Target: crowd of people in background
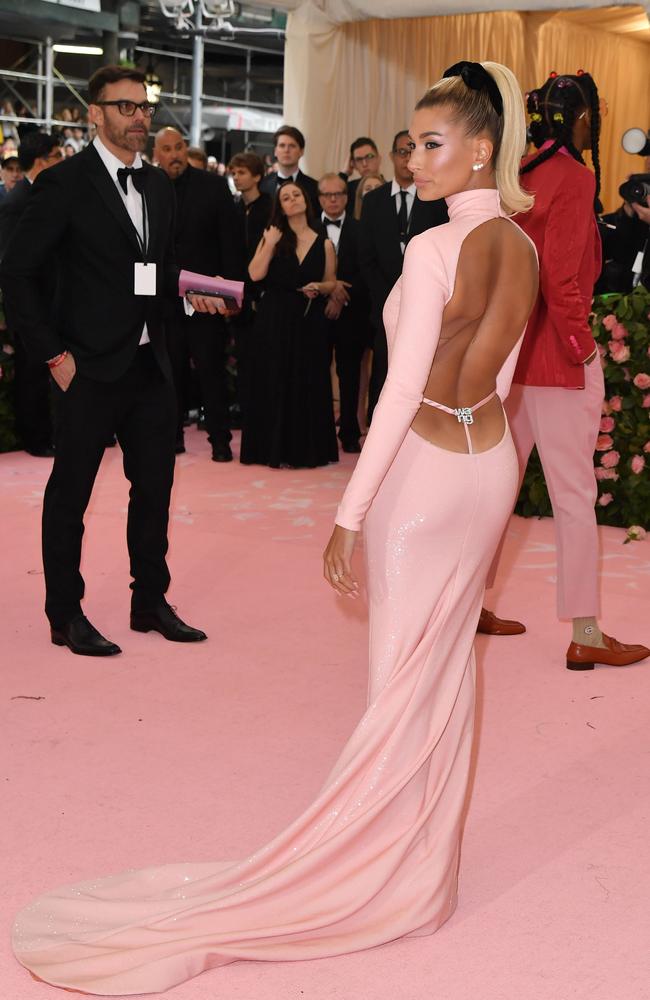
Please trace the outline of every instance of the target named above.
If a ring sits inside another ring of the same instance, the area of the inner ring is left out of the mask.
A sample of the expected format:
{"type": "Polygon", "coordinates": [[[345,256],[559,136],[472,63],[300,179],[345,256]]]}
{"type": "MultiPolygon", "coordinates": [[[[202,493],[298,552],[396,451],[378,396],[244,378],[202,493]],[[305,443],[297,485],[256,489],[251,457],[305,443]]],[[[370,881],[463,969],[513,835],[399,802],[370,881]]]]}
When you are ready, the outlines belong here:
{"type": "MultiPolygon", "coordinates": [[[[388,294],[401,272],[404,252],[411,237],[448,220],[445,202],[419,202],[409,167],[408,133],[400,129],[386,155],[394,179],[387,181],[382,171],[383,154],[371,137],[361,136],[352,141],[345,169],[313,179],[299,168],[307,143],[299,128],[285,124],[274,134],[274,154],[261,156],[252,150],[236,153],[226,165],[187,141],[178,129],[166,126],[158,132],[148,159],[170,177],[177,196],[177,264],[188,270],[247,281],[245,303],[238,316],[186,316],[180,302],[169,312],[168,339],[178,403],[176,453],[185,452],[185,427],[194,420],[207,431],[214,461],[232,461],[231,429],[242,428],[241,462],[281,467],[312,467],[338,461],[338,442],[345,452],[358,453],[387,374],[387,347],[381,312],[388,294]]],[[[76,109],[62,108],[56,117],[70,125],[56,127],[51,137],[24,126],[5,129],[0,172],[0,253],[19,217],[19,210],[38,171],[80,151],[93,137],[76,109]],[[8,206],[13,190],[23,188],[8,206]]],[[[18,344],[8,346],[16,352],[15,399],[16,430],[23,447],[33,455],[52,456],[53,438],[45,372],[30,364],[18,344]]],[[[635,215],[630,225],[648,226],[635,215]]]]}

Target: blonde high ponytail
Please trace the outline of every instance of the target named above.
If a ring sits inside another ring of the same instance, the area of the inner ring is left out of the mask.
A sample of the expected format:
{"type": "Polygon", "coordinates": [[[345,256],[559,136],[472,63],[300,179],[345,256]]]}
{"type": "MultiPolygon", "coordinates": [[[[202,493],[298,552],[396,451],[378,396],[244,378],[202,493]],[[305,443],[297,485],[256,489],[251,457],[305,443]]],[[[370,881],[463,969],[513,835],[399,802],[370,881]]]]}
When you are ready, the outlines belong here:
{"type": "Polygon", "coordinates": [[[526,122],[523,98],[519,85],[513,73],[506,67],[498,63],[486,62],[481,64],[497,85],[503,104],[502,114],[498,114],[486,88],[477,89],[467,86],[462,77],[457,75],[445,77],[432,86],[416,105],[416,109],[443,105],[451,107],[460,119],[466,123],[469,135],[477,135],[485,132],[492,138],[494,145],[494,161],[497,186],[504,211],[509,215],[529,211],[534,203],[534,197],[524,190],[519,183],[520,162],[526,148],[526,122]]]}
{"type": "Polygon", "coordinates": [[[498,63],[484,62],[483,66],[496,82],[503,101],[503,126],[501,142],[496,161],[496,180],[504,210],[509,214],[529,211],[533,207],[534,197],[522,188],[519,181],[519,175],[521,160],[526,148],[526,118],[523,97],[518,81],[510,69],[498,63]]]}

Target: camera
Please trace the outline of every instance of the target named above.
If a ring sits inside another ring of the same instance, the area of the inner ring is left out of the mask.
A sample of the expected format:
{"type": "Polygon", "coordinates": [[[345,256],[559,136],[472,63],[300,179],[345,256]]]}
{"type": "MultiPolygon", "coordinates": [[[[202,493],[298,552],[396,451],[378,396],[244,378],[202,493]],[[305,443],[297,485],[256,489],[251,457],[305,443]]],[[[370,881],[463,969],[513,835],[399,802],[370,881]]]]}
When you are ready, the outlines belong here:
{"type": "Polygon", "coordinates": [[[639,204],[643,206],[650,205],[648,199],[650,195],[650,174],[632,174],[619,188],[619,193],[623,200],[629,204],[639,204]]]}

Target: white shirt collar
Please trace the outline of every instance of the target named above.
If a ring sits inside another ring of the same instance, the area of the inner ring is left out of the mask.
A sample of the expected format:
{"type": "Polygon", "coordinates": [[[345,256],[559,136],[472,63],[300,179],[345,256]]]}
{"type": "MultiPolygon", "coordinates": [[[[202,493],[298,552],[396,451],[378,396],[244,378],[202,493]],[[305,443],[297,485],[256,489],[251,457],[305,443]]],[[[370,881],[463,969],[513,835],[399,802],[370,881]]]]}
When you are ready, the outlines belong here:
{"type": "Polygon", "coordinates": [[[391,198],[403,190],[409,195],[415,196],[417,190],[414,182],[407,188],[401,188],[397,181],[394,178],[391,185],[391,198]]]}
{"type": "MultiPolygon", "coordinates": [[[[120,160],[103,144],[97,135],[93,141],[94,146],[114,182],[118,184],[117,177],[117,170],[127,166],[120,160]]],[[[136,152],[132,167],[138,169],[142,167],[142,159],[140,153],[136,152]]]]}
{"type": "Polygon", "coordinates": [[[281,180],[287,180],[291,179],[291,180],[295,181],[300,171],[300,168],[297,168],[292,174],[288,175],[283,175],[278,169],[277,173],[277,177],[281,180]]]}

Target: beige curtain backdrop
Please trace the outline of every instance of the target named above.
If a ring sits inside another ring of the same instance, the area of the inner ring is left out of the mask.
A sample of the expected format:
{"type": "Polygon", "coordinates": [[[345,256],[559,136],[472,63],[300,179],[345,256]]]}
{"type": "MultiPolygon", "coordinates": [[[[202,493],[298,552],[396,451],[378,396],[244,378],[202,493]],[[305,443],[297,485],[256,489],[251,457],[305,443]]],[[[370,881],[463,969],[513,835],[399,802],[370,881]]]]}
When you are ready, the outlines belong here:
{"type": "MultiPolygon", "coordinates": [[[[351,140],[362,134],[374,137],[383,155],[382,169],[386,177],[391,175],[388,154],[395,131],[408,126],[410,113],[418,97],[452,64],[461,59],[502,61],[515,72],[524,90],[544,81],[551,70],[574,73],[581,68],[591,72],[609,106],[601,147],[604,204],[609,209],[617,206],[617,187],[627,174],[643,170],[642,159],[625,154],[620,147],[621,132],[634,125],[646,128],[650,125],[650,45],[608,30],[607,11],[597,10],[574,15],[521,13],[512,11],[421,18],[377,19],[350,22],[334,27],[323,19],[319,24],[297,12],[289,17],[285,63],[285,121],[299,126],[308,137],[304,168],[314,176],[344,166],[351,140]]],[[[629,7],[629,17],[638,17],[638,11],[629,7]]]]}

